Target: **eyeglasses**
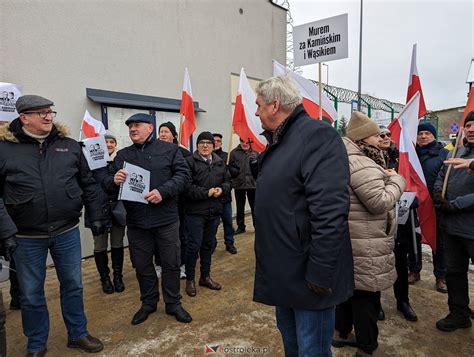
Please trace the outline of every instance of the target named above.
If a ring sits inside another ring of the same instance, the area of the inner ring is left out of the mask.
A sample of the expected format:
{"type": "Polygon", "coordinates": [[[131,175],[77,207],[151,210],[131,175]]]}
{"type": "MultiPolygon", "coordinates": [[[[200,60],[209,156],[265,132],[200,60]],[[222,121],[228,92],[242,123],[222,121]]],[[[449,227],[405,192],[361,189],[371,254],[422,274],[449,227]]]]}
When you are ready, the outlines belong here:
{"type": "Polygon", "coordinates": [[[209,146],[214,144],[210,141],[206,141],[204,140],[202,141],[201,141],[197,144],[200,145],[204,145],[202,146],[207,145],[209,146]]]}
{"type": "Polygon", "coordinates": [[[379,137],[383,139],[387,138],[385,137],[389,138],[391,137],[391,133],[381,133],[383,134],[379,134],[379,137]]]}
{"type": "Polygon", "coordinates": [[[57,112],[53,111],[50,111],[46,112],[25,112],[22,114],[36,114],[40,116],[40,118],[44,119],[49,115],[52,117],[50,118],[55,118],[57,114],[57,112]]]}

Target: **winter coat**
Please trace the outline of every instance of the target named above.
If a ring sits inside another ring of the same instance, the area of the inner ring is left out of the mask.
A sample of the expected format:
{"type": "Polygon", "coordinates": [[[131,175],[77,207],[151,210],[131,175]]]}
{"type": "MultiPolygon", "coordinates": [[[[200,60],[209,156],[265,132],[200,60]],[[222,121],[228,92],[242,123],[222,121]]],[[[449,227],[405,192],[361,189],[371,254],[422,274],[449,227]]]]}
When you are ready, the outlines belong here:
{"type": "Polygon", "coordinates": [[[232,187],[237,190],[255,189],[255,180],[252,174],[249,163],[249,155],[252,153],[256,154],[256,152],[250,150],[246,151],[242,149],[241,145],[239,145],[231,151],[230,155],[229,166],[235,166],[239,168],[239,172],[237,176],[232,178],[232,187]]]}
{"type": "Polygon", "coordinates": [[[84,203],[89,212],[93,221],[104,220],[104,213],[99,205],[97,192],[100,189],[94,179],[78,142],[68,137],[66,128],[56,122],[51,132],[42,144],[24,133],[19,118],[13,121],[0,127],[0,191],[9,214],[18,229],[18,235],[41,237],[46,237],[58,235],[78,224],[83,204],[84,203]]]}
{"type": "MultiPolygon", "coordinates": [[[[453,210],[449,212],[445,211],[441,213],[441,221],[440,226],[446,234],[468,239],[474,239],[474,227],[472,223],[474,220],[474,175],[465,169],[453,169],[450,173],[448,180],[447,188],[445,197],[451,204],[453,210]]],[[[443,165],[440,171],[434,186],[434,193],[441,193],[448,165],[443,165]]],[[[474,144],[472,149],[461,146],[457,151],[456,158],[474,159],[474,144]]],[[[450,151],[447,158],[452,158],[453,151],[450,151]]]]}
{"type": "Polygon", "coordinates": [[[2,240],[10,237],[14,235],[17,231],[17,229],[15,225],[8,214],[8,213],[4,205],[4,203],[2,199],[0,199],[0,240],[2,240]]]}
{"type": "MultiPolygon", "coordinates": [[[[223,151],[221,147],[220,149],[214,151],[214,153],[218,155],[221,159],[226,164],[228,172],[229,172],[231,179],[236,177],[237,176],[239,172],[239,168],[234,165],[227,165],[228,152],[223,151]]],[[[223,204],[227,204],[232,202],[231,190],[230,189],[227,194],[222,196],[221,200],[223,204]]],[[[232,189],[233,188],[231,184],[231,189],[232,189]]]]}
{"type": "Polygon", "coordinates": [[[186,159],[190,170],[191,182],[185,193],[185,210],[186,214],[210,217],[221,216],[223,204],[221,197],[228,195],[231,189],[230,177],[224,161],[215,153],[212,154],[212,161],[210,165],[195,151],[194,154],[186,159]],[[224,191],[220,197],[208,197],[209,188],[215,188],[220,187],[224,191]]]}
{"type": "Polygon", "coordinates": [[[278,140],[274,142],[271,133],[265,133],[270,146],[259,157],[259,163],[254,211],[256,267],[253,300],[258,302],[270,305],[311,310],[317,310],[332,307],[348,299],[353,293],[353,271],[351,247],[347,221],[349,209],[349,175],[347,155],[340,137],[334,128],[322,121],[311,119],[300,104],[288,118],[278,140]],[[320,297],[307,287],[308,282],[323,288],[331,288],[331,293],[320,297]]]}
{"type": "Polygon", "coordinates": [[[385,290],[393,285],[397,277],[395,268],[394,245],[394,236],[396,232],[395,205],[404,191],[406,184],[404,178],[399,175],[389,176],[382,167],[366,156],[354,142],[347,138],[343,138],[348,153],[350,172],[350,202],[349,224],[354,264],[355,289],[375,292],[385,290]]]}
{"type": "Polygon", "coordinates": [[[119,150],[115,159],[109,167],[108,174],[101,183],[106,192],[118,194],[119,188],[114,182],[113,178],[116,172],[123,167],[124,162],[138,166],[146,170],[150,171],[150,191],[157,189],[160,193],[162,197],[162,201],[158,204],[127,201],[123,201],[127,214],[127,226],[148,229],[168,225],[178,220],[178,195],[185,190],[189,182],[189,173],[184,159],[177,145],[163,141],[155,140],[152,134],[143,145],[137,144],[133,144],[123,149],[119,150]]]}
{"type": "Polygon", "coordinates": [[[442,166],[444,165],[443,162],[446,158],[450,150],[445,149],[442,144],[435,141],[433,142],[423,147],[418,146],[417,144],[416,149],[422,168],[430,195],[433,196],[433,191],[436,180],[439,172],[442,166]]]}

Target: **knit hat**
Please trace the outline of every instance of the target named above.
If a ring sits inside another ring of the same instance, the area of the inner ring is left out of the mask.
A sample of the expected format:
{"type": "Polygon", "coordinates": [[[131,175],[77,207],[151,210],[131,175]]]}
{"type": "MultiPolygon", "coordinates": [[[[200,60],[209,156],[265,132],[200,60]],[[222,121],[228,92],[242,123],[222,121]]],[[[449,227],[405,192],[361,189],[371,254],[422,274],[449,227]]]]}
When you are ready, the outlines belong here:
{"type": "MultiPolygon", "coordinates": [[[[427,122],[425,122],[418,125],[418,133],[422,131],[427,131],[431,133],[435,138],[437,134],[435,128],[431,123],[427,122]]],[[[474,117],[473,115],[473,119],[474,121],[474,117]]]]}
{"type": "Polygon", "coordinates": [[[31,109],[38,109],[47,108],[55,105],[52,101],[46,98],[40,96],[34,95],[25,95],[18,98],[15,104],[18,113],[22,113],[27,111],[31,109]]]}
{"type": "Polygon", "coordinates": [[[353,141],[361,140],[366,138],[380,133],[380,130],[377,124],[366,115],[361,112],[353,112],[350,119],[346,132],[346,136],[353,141]]]}
{"type": "Polygon", "coordinates": [[[159,130],[158,130],[159,132],[161,128],[164,127],[168,128],[175,139],[178,135],[176,128],[174,124],[168,121],[168,122],[163,123],[159,126],[159,130]]]}
{"type": "Polygon", "coordinates": [[[391,132],[387,127],[383,125],[379,125],[380,133],[381,134],[385,134],[390,133],[391,135],[391,132]]]}
{"type": "Polygon", "coordinates": [[[203,131],[205,132],[201,132],[198,137],[196,142],[199,143],[201,141],[206,140],[211,141],[214,146],[214,138],[213,134],[207,131],[203,131]]]}
{"type": "Polygon", "coordinates": [[[117,140],[116,138],[110,130],[106,130],[106,132],[104,136],[105,139],[111,139],[115,141],[117,144],[117,140]]]}
{"type": "Polygon", "coordinates": [[[467,115],[464,121],[464,126],[470,121],[474,121],[474,111],[470,111],[467,115]]]}

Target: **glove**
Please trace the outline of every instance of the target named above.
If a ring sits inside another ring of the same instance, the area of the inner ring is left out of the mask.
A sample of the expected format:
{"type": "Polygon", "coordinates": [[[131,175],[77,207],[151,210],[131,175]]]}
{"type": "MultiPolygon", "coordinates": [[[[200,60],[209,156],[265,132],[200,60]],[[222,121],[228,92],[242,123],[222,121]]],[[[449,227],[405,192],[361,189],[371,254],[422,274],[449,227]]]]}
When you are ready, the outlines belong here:
{"type": "Polygon", "coordinates": [[[101,221],[93,221],[91,224],[91,229],[93,236],[97,236],[101,235],[105,233],[107,228],[105,224],[101,221]]]}
{"type": "Polygon", "coordinates": [[[316,295],[321,296],[329,295],[333,291],[329,288],[323,288],[316,285],[308,282],[307,284],[308,288],[316,294],[316,295]]]}
{"type": "Polygon", "coordinates": [[[447,201],[442,197],[442,193],[440,192],[435,192],[433,195],[433,202],[435,206],[440,206],[443,202],[447,201]]]}
{"type": "Polygon", "coordinates": [[[449,201],[445,200],[439,206],[440,210],[443,212],[455,212],[457,209],[449,201]]]}
{"type": "Polygon", "coordinates": [[[3,255],[6,261],[10,261],[16,249],[17,245],[15,239],[15,235],[0,241],[0,255],[3,255]]]}

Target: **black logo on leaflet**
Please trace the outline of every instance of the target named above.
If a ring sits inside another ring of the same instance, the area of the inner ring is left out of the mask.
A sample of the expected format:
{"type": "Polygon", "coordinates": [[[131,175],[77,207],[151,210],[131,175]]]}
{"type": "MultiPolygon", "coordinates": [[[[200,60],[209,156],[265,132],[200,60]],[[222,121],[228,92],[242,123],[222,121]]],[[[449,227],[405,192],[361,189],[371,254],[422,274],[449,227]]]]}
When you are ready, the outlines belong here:
{"type": "Polygon", "coordinates": [[[15,93],[13,92],[3,91],[0,95],[0,101],[1,111],[6,112],[14,113],[16,110],[16,102],[15,93]]]}
{"type": "Polygon", "coordinates": [[[101,148],[99,143],[94,144],[96,145],[92,144],[89,147],[89,152],[92,160],[94,161],[103,160],[105,156],[105,151],[101,148]]]}
{"type": "Polygon", "coordinates": [[[143,181],[143,176],[139,174],[133,173],[130,176],[129,182],[130,190],[138,193],[143,194],[145,187],[145,185],[143,181]]]}

